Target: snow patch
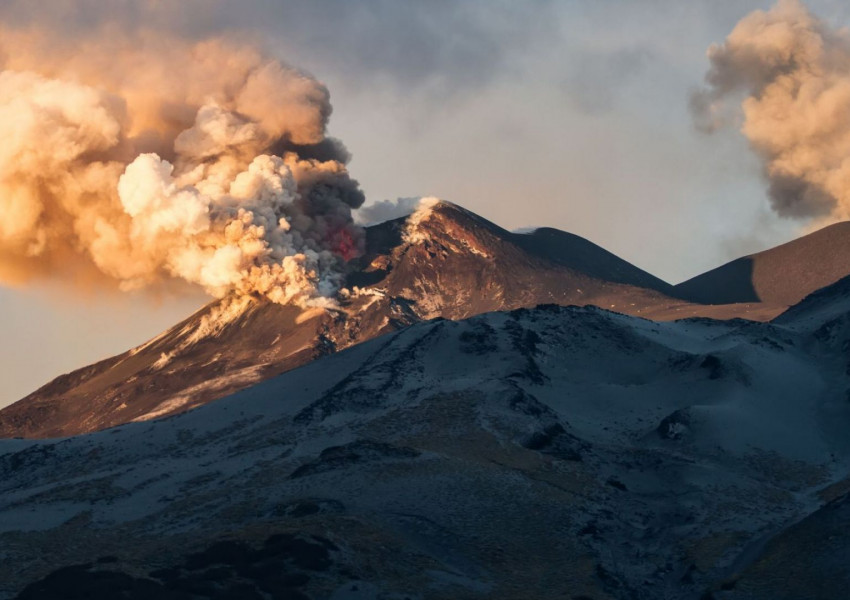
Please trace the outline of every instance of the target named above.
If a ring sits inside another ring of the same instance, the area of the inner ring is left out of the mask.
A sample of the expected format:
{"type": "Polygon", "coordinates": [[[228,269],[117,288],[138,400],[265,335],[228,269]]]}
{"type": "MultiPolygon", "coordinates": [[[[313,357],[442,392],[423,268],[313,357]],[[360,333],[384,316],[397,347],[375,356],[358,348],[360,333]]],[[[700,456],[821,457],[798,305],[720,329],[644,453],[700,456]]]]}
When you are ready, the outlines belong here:
{"type": "Polygon", "coordinates": [[[188,335],[181,349],[193,344],[205,338],[219,335],[227,326],[246,312],[249,306],[255,302],[252,297],[244,295],[227,298],[212,308],[209,313],[201,317],[198,327],[188,335]]]}
{"type": "Polygon", "coordinates": [[[260,364],[246,367],[196,385],[186,389],[182,394],[164,401],[151,411],[133,419],[133,422],[148,421],[172,412],[188,404],[201,392],[212,390],[219,390],[225,388],[231,384],[249,384],[260,380],[262,370],[266,365],[260,364]]]}
{"type": "Polygon", "coordinates": [[[165,401],[161,403],[153,410],[132,420],[132,422],[139,422],[151,420],[168,413],[185,405],[190,401],[190,396],[182,395],[165,401]]]}
{"type": "Polygon", "coordinates": [[[326,308],[322,307],[314,307],[303,311],[296,317],[295,322],[297,324],[301,324],[326,312],[326,308]]]}
{"type": "Polygon", "coordinates": [[[153,369],[158,370],[162,369],[170,363],[174,357],[174,353],[168,353],[162,352],[160,358],[155,361],[152,366],[153,369]]]}

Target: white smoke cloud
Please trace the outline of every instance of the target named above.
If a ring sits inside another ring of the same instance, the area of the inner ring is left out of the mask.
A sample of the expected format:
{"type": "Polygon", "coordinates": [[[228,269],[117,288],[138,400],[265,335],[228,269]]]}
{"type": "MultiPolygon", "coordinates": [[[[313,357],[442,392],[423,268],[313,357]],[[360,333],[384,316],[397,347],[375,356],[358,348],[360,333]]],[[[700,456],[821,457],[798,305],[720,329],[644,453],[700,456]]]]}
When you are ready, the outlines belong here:
{"type": "Polygon", "coordinates": [[[707,87],[693,96],[692,106],[698,127],[707,132],[737,124],[762,161],[772,207],[780,216],[816,219],[819,224],[850,218],[850,96],[850,30],[833,28],[815,16],[798,0],[780,0],[771,10],[753,12],[738,23],[723,44],[710,46],[708,53],[711,66],[706,78],[707,87]]]}
{"type": "Polygon", "coordinates": [[[441,202],[439,198],[431,196],[432,197],[422,197],[417,203],[416,209],[407,219],[405,225],[405,229],[402,235],[404,241],[411,244],[417,244],[427,240],[428,236],[420,230],[420,224],[428,220],[432,216],[434,208],[438,206],[441,202]]]}
{"type": "Polygon", "coordinates": [[[263,295],[278,303],[323,304],[341,287],[343,263],[362,249],[363,235],[350,216],[364,198],[345,166],[349,154],[339,142],[324,136],[331,109],[327,89],[314,79],[262,54],[259,50],[219,39],[191,43],[149,32],[130,37],[103,33],[75,43],[73,51],[42,31],[1,30],[0,37],[0,212],[0,282],[19,282],[35,277],[79,276],[113,281],[124,290],[154,286],[174,278],[194,284],[219,297],[230,293],[263,295]]]}
{"type": "Polygon", "coordinates": [[[355,220],[362,225],[368,226],[411,215],[416,211],[422,198],[420,197],[401,197],[394,200],[384,200],[363,206],[355,212],[355,220]]]}

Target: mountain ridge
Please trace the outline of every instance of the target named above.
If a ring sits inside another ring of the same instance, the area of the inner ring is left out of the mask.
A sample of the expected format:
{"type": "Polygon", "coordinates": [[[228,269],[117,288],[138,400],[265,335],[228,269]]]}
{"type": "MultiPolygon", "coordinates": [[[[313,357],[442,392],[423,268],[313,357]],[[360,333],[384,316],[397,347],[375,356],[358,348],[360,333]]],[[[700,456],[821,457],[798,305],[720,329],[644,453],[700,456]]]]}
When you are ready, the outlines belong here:
{"type": "Polygon", "coordinates": [[[729,305],[698,305],[674,297],[676,288],[579,236],[546,228],[530,234],[514,234],[454,204],[441,202],[418,212],[413,218],[401,218],[367,228],[365,255],[349,263],[347,290],[337,309],[302,309],[274,304],[256,297],[233,297],[213,302],[169,330],[137,348],[59,377],[0,412],[0,437],[61,437],[186,411],[352,345],[433,318],[461,319],[484,313],[533,307],[542,304],[591,305],[657,320],[693,317],[771,319],[787,307],[754,302],[729,305]]]}

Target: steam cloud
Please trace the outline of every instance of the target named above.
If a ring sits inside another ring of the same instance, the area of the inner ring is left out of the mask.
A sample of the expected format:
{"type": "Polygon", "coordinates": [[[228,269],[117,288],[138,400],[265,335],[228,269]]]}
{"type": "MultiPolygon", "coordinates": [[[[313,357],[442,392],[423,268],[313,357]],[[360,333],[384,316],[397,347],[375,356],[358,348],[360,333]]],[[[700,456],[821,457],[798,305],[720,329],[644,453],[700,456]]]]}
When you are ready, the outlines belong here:
{"type": "Polygon", "coordinates": [[[84,40],[58,41],[46,31],[0,29],[0,258],[0,283],[16,283],[38,276],[115,281],[122,289],[136,289],[177,279],[198,285],[214,295],[258,293],[280,303],[321,304],[333,295],[342,283],[341,264],[362,250],[363,230],[352,222],[351,211],[361,205],[364,197],[344,166],[350,156],[340,142],[324,136],[331,109],[327,88],[311,77],[264,55],[259,49],[219,38],[192,43],[150,31],[133,34],[101,33],[84,40]]]}
{"type": "Polygon", "coordinates": [[[422,197],[401,197],[394,200],[387,199],[361,207],[356,213],[356,220],[365,226],[373,225],[385,222],[391,220],[412,215],[420,205],[422,197]]]}
{"type": "Polygon", "coordinates": [[[813,15],[797,0],[782,0],[769,11],[755,11],[741,20],[722,45],[712,45],[707,52],[711,65],[706,77],[707,87],[691,98],[697,124],[702,130],[710,132],[735,122],[735,106],[742,98],[743,120],[741,130],[762,160],[773,209],[783,217],[816,218],[821,221],[850,219],[850,118],[850,30],[833,28],[813,15]]]}

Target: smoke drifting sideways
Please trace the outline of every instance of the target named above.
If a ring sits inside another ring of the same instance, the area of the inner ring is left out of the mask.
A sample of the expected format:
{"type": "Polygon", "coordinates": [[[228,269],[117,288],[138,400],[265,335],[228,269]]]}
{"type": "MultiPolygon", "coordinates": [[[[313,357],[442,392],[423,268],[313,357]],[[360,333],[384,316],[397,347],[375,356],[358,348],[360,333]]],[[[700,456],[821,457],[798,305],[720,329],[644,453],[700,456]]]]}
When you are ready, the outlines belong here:
{"type": "Polygon", "coordinates": [[[692,96],[691,104],[697,127],[706,132],[737,125],[762,162],[772,208],[782,217],[808,219],[818,225],[850,218],[850,118],[850,30],[834,28],[814,15],[798,0],[782,0],[768,11],[755,11],[741,20],[723,43],[709,47],[710,68],[706,76],[706,87],[692,96]]]}
{"type": "Polygon", "coordinates": [[[21,284],[39,278],[111,283],[125,290],[166,286],[176,280],[199,286],[214,296],[258,294],[278,303],[329,305],[343,281],[343,263],[363,250],[363,229],[353,223],[351,211],[363,204],[364,196],[345,168],[350,155],[339,141],[324,135],[331,110],[328,90],[315,79],[264,54],[260,49],[230,39],[214,38],[191,42],[151,31],[129,34],[106,30],[80,39],[62,41],[47,31],[0,29],[0,240],[0,283],[21,284]]]}
{"type": "Polygon", "coordinates": [[[369,226],[404,217],[408,217],[416,212],[423,200],[423,197],[401,197],[394,200],[385,199],[362,207],[355,213],[355,220],[365,226],[369,226]]]}

